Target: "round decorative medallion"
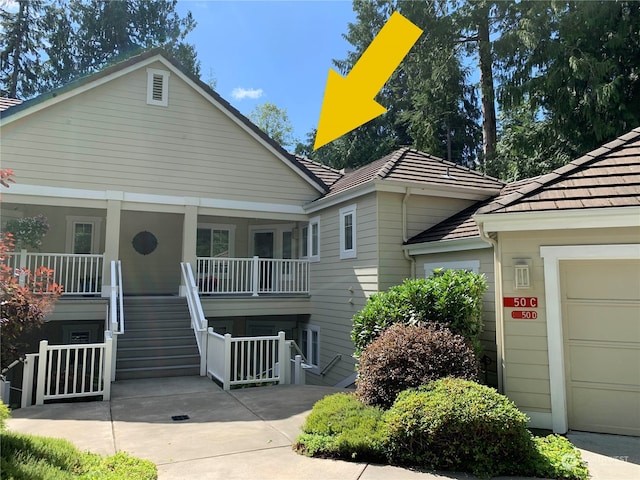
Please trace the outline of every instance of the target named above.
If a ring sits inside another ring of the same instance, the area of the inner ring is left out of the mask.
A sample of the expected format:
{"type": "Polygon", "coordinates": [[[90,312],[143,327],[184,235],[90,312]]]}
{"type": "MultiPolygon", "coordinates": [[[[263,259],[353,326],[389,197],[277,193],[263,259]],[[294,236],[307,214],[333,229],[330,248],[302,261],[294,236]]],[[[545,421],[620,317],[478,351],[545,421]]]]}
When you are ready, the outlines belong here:
{"type": "Polygon", "coordinates": [[[157,247],[158,243],[157,239],[153,233],[146,231],[142,231],[135,235],[132,241],[133,248],[139,253],[143,255],[147,255],[153,252],[157,247]]]}

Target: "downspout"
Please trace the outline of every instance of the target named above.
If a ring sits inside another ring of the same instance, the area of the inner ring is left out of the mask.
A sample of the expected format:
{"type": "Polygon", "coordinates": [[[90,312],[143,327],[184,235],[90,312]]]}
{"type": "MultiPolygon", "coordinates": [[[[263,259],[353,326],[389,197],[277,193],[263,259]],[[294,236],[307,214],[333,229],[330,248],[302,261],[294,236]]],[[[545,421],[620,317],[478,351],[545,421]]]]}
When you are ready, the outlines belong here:
{"type": "MultiPolygon", "coordinates": [[[[403,240],[403,244],[407,242],[408,238],[408,232],[407,209],[407,203],[410,196],[410,192],[409,187],[407,187],[402,202],[402,222],[403,240]]],[[[409,254],[408,250],[403,248],[403,253],[406,260],[410,262],[410,278],[415,280],[416,276],[416,261],[414,257],[409,254]]]]}
{"type": "Polygon", "coordinates": [[[482,222],[476,220],[478,227],[481,239],[493,246],[494,258],[494,282],[495,286],[494,299],[495,304],[496,324],[497,367],[498,389],[501,393],[504,393],[505,378],[504,363],[505,356],[504,351],[504,336],[503,319],[502,296],[502,279],[501,256],[501,246],[498,241],[487,234],[484,230],[484,226],[482,222]]]}

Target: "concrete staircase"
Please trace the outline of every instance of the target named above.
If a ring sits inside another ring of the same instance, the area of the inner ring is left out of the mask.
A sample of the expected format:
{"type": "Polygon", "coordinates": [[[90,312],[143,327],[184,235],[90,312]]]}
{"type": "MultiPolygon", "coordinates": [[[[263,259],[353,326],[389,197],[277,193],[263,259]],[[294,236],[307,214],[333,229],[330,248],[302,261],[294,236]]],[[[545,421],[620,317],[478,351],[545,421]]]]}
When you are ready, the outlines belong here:
{"type": "Polygon", "coordinates": [[[189,311],[185,298],[175,297],[124,297],[125,334],[119,336],[117,346],[116,380],[142,378],[198,375],[200,359],[194,334],[191,328],[189,311]]]}

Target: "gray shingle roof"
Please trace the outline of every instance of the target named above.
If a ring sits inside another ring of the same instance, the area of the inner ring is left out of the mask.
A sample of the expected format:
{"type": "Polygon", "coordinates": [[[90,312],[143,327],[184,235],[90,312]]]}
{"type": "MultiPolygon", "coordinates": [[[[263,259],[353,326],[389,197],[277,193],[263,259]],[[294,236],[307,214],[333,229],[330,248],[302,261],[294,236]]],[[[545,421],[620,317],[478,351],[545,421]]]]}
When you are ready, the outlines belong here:
{"type": "Polygon", "coordinates": [[[407,148],[401,148],[384,157],[345,175],[334,183],[326,196],[330,196],[376,179],[403,182],[418,183],[430,185],[498,189],[504,185],[501,181],[472,170],[413,149],[407,148]]]}

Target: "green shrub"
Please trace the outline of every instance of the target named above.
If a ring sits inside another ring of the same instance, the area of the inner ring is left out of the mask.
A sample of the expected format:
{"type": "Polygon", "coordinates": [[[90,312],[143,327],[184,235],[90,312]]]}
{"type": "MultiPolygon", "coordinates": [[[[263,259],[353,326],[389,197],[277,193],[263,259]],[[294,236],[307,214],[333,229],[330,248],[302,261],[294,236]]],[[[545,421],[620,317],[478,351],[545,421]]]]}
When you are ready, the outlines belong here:
{"type": "Polygon", "coordinates": [[[5,427],[5,422],[10,416],[10,412],[8,406],[6,405],[0,400],[0,432],[4,431],[5,427]]]}
{"type": "Polygon", "coordinates": [[[491,388],[470,381],[448,378],[435,381],[418,389],[402,392],[385,416],[389,458],[392,463],[423,466],[432,469],[467,471],[479,476],[490,476],[517,473],[533,450],[531,434],[526,428],[527,417],[517,409],[511,401],[491,388]]]}
{"type": "Polygon", "coordinates": [[[545,437],[533,437],[535,452],[528,459],[519,473],[523,475],[547,478],[574,480],[587,480],[590,476],[587,468],[581,457],[580,451],[566,438],[558,435],[550,435],[545,437]]]}
{"type": "Polygon", "coordinates": [[[427,279],[407,280],[402,284],[371,296],[362,310],[353,317],[353,329],[351,335],[355,348],[355,353],[358,357],[366,346],[392,324],[399,323],[410,325],[423,325],[427,323],[436,323],[445,325],[455,333],[461,335],[470,341],[476,350],[480,349],[479,337],[482,331],[482,297],[487,288],[485,277],[471,272],[456,270],[437,271],[427,279]]]}
{"type": "Polygon", "coordinates": [[[463,378],[469,380],[477,380],[478,367],[476,358],[462,336],[454,334],[447,328],[430,325],[423,327],[397,324],[390,327],[364,349],[361,355],[358,368],[359,374],[357,380],[357,397],[366,404],[389,408],[393,403],[400,392],[409,388],[427,384],[433,380],[446,377],[463,378]]]}
{"type": "Polygon", "coordinates": [[[333,458],[354,459],[361,461],[379,461],[383,459],[382,447],[384,438],[381,424],[383,413],[380,409],[364,405],[351,394],[339,393],[324,398],[316,403],[302,428],[303,433],[299,436],[294,446],[297,451],[309,456],[317,456],[333,458]]]}

